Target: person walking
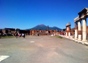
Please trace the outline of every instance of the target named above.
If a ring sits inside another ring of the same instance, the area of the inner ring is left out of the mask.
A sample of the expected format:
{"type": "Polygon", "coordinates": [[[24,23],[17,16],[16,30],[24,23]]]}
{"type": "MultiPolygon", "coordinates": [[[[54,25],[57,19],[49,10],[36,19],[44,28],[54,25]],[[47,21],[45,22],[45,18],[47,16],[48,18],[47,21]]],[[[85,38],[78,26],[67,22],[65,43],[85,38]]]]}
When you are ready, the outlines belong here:
{"type": "Polygon", "coordinates": [[[25,38],[25,34],[23,33],[22,32],[22,37],[25,38]]]}

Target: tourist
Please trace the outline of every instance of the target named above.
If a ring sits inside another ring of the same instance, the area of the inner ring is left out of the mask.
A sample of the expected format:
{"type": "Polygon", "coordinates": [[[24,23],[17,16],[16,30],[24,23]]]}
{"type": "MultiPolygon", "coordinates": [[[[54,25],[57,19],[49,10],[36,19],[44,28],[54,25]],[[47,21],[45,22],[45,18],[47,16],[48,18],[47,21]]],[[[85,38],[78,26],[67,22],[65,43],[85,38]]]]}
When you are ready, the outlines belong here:
{"type": "Polygon", "coordinates": [[[25,34],[23,33],[22,32],[22,37],[25,38],[25,34]]]}

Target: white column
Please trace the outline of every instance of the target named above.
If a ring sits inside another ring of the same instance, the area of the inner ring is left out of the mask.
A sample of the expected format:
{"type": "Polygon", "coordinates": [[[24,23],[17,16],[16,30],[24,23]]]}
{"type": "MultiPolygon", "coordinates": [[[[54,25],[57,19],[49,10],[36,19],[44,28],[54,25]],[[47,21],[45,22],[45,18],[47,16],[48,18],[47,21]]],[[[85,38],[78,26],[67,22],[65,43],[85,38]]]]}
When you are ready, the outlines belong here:
{"type": "MultiPolygon", "coordinates": [[[[78,21],[78,32],[81,31],[81,23],[82,22],[78,21]]],[[[81,34],[78,34],[78,40],[81,40],[81,34]]]]}
{"type": "Polygon", "coordinates": [[[77,35],[78,35],[77,29],[75,29],[75,39],[77,39],[77,35]]]}
{"type": "Polygon", "coordinates": [[[71,34],[72,33],[68,32],[68,35],[71,36],[71,34]]]}
{"type": "Polygon", "coordinates": [[[75,24],[75,38],[76,40],[78,35],[77,26],[77,21],[75,24]]]}
{"type": "Polygon", "coordinates": [[[83,25],[82,32],[83,40],[81,41],[87,41],[86,37],[87,35],[87,34],[86,30],[87,32],[86,28],[87,24],[86,23],[86,19],[82,19],[83,25]]]}
{"type": "Polygon", "coordinates": [[[68,31],[67,33],[68,27],[66,27],[66,36],[68,36],[68,31]]]}
{"type": "Polygon", "coordinates": [[[67,33],[66,31],[66,35],[67,37],[67,33]]]}

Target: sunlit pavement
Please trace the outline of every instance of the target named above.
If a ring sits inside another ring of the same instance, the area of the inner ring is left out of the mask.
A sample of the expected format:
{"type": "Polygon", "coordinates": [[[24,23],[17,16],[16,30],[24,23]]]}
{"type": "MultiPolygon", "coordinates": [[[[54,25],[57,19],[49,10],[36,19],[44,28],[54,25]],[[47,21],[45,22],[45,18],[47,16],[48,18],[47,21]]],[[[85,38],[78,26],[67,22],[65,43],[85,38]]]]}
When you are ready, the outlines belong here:
{"type": "Polygon", "coordinates": [[[84,41],[75,40],[73,37],[73,36],[68,37],[64,35],[59,35],[59,36],[72,40],[75,42],[88,46],[88,40],[84,42],[84,41]]]}
{"type": "Polygon", "coordinates": [[[88,63],[88,46],[85,46],[81,44],[79,44],[70,40],[63,38],[62,39],[60,38],[48,36],[28,36],[25,38],[21,38],[23,37],[19,38],[4,39],[0,39],[0,61],[1,59],[0,63],[88,63]]]}

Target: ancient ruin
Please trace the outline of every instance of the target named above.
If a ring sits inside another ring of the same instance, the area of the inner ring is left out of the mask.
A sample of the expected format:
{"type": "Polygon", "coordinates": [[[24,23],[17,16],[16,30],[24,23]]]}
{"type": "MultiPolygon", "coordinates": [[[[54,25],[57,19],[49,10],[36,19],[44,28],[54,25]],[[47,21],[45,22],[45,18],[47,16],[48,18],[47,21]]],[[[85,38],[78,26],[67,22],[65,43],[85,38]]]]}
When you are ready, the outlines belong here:
{"type": "Polygon", "coordinates": [[[74,19],[75,25],[75,39],[81,41],[85,41],[83,42],[87,41],[87,25],[86,21],[87,23],[86,19],[88,16],[88,8],[84,8],[83,10],[79,12],[77,17],[74,19]]]}
{"type": "Polygon", "coordinates": [[[71,24],[69,23],[67,23],[66,26],[66,36],[70,36],[71,34],[71,27],[70,29],[71,24]]]}

